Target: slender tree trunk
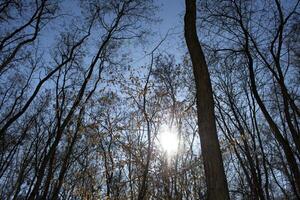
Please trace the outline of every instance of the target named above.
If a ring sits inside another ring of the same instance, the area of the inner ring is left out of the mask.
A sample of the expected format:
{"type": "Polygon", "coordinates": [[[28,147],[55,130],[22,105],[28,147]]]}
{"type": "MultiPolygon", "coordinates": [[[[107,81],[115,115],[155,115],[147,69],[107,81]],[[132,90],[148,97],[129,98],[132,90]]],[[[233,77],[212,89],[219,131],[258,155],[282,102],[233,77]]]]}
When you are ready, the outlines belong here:
{"type": "Polygon", "coordinates": [[[223,165],[219,142],[218,139],[216,129],[213,97],[211,83],[207,65],[205,59],[202,49],[197,36],[196,27],[196,0],[186,0],[186,11],[184,20],[185,38],[192,62],[196,86],[198,126],[201,143],[201,148],[203,157],[207,188],[208,196],[208,200],[220,200],[229,199],[229,195],[227,183],[223,165]]]}

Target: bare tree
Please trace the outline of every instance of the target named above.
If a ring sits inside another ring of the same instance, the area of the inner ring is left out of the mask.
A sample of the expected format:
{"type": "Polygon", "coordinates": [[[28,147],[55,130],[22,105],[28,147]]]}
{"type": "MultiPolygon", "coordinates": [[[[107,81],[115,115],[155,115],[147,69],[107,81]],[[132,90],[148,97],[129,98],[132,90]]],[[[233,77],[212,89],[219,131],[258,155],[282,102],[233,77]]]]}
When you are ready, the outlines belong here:
{"type": "Polygon", "coordinates": [[[185,38],[192,62],[194,76],[196,84],[196,94],[197,98],[196,105],[197,103],[198,130],[201,141],[201,148],[204,162],[205,174],[207,186],[208,199],[229,199],[229,195],[226,177],[224,170],[221,152],[216,129],[213,96],[209,73],[204,54],[197,36],[196,25],[196,0],[185,0],[186,10],[184,21],[185,38]]]}

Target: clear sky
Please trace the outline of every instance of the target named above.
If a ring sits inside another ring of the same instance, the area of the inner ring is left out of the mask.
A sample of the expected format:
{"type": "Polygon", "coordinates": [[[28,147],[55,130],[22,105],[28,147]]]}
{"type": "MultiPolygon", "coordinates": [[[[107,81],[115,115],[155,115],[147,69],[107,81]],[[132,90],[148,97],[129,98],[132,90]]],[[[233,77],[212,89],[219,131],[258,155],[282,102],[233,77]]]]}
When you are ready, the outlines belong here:
{"type": "MultiPolygon", "coordinates": [[[[144,55],[153,49],[166,35],[168,32],[168,36],[166,39],[161,45],[157,52],[168,53],[173,55],[177,58],[181,57],[184,51],[182,47],[183,29],[183,12],[185,7],[184,0],[156,0],[155,2],[158,8],[156,15],[160,20],[160,22],[152,24],[150,29],[154,33],[154,37],[148,37],[150,44],[147,44],[141,52],[144,51],[146,53],[133,56],[134,60],[134,65],[141,65],[145,64],[144,55]]],[[[131,53],[135,54],[134,52],[131,53]]]]}
{"type": "Polygon", "coordinates": [[[164,46],[162,47],[167,49],[169,53],[179,54],[179,49],[177,49],[181,46],[182,40],[179,38],[182,38],[183,34],[183,12],[185,7],[184,2],[184,0],[157,0],[157,4],[160,5],[159,8],[157,15],[162,20],[161,23],[157,24],[158,28],[157,30],[158,34],[158,39],[157,37],[158,41],[160,37],[162,39],[169,30],[169,35],[166,41],[163,45],[164,46]]]}
{"type": "Polygon", "coordinates": [[[183,14],[184,6],[184,0],[160,0],[162,1],[158,1],[158,5],[161,5],[158,12],[158,16],[162,19],[162,23],[160,25],[160,31],[162,31],[163,32],[175,27],[180,28],[179,26],[183,26],[182,25],[183,20],[181,15],[183,14]]]}

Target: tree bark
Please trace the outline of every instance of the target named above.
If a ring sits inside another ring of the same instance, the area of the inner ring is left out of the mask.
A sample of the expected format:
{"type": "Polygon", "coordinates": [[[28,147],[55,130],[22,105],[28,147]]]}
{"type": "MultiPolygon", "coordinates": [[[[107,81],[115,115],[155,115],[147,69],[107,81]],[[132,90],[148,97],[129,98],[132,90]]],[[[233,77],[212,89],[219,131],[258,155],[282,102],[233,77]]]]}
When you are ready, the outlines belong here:
{"type": "Polygon", "coordinates": [[[189,53],[191,58],[196,86],[198,125],[198,129],[201,141],[201,148],[203,157],[205,174],[207,187],[207,200],[220,200],[229,199],[228,187],[223,165],[219,142],[217,136],[215,119],[212,89],[209,73],[204,54],[197,36],[196,25],[196,0],[185,0],[186,7],[186,11],[184,19],[184,24],[185,38],[189,53]]]}

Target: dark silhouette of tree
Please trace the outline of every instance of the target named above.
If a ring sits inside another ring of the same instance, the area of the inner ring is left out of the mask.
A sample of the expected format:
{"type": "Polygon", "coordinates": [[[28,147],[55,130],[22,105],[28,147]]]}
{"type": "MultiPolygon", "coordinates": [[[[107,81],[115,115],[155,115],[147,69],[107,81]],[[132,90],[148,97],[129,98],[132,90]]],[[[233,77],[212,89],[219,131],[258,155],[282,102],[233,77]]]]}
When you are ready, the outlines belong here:
{"type": "Polygon", "coordinates": [[[213,96],[209,72],[205,59],[205,57],[198,39],[196,28],[196,0],[185,0],[186,7],[184,23],[185,38],[192,62],[194,77],[196,85],[196,93],[197,101],[196,99],[198,123],[198,130],[201,141],[201,147],[204,165],[207,188],[207,199],[229,199],[229,195],[227,183],[223,165],[221,152],[217,134],[215,120],[213,96]]]}
{"type": "Polygon", "coordinates": [[[299,199],[299,165],[300,161],[299,140],[299,0],[282,1],[274,0],[200,0],[186,0],[188,10],[194,11],[186,13],[185,33],[188,49],[184,46],[175,47],[174,41],[182,41],[184,32],[175,33],[170,29],[163,39],[156,37],[156,12],[158,4],[151,0],[80,0],[68,1],[46,0],[2,0],[0,7],[0,199],[90,199],[166,199],[170,200],[205,199],[229,199],[228,190],[231,199],[299,199]],[[160,138],[166,134],[173,140],[168,132],[173,133],[177,138],[176,151],[170,154],[160,138]],[[163,131],[161,127],[173,127],[163,131]],[[169,47],[171,39],[173,47],[169,47]]]}

